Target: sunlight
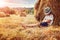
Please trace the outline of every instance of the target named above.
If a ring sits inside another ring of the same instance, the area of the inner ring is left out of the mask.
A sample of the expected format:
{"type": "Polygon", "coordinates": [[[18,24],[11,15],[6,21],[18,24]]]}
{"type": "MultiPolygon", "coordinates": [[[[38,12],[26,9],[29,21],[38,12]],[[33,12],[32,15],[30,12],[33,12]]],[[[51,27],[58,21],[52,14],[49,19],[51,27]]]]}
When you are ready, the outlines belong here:
{"type": "Polygon", "coordinates": [[[7,5],[5,1],[4,0],[0,0],[0,7],[5,7],[7,5]]]}

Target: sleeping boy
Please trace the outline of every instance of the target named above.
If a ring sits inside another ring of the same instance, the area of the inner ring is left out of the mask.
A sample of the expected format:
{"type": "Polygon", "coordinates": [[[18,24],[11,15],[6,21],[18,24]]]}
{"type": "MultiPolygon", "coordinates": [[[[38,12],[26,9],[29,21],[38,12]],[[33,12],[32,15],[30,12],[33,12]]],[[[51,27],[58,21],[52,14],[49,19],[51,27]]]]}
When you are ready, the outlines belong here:
{"type": "Polygon", "coordinates": [[[54,17],[52,13],[51,12],[51,8],[49,7],[45,7],[43,10],[43,11],[45,15],[44,19],[42,20],[43,21],[35,24],[21,24],[26,27],[29,26],[29,27],[36,26],[41,25],[39,26],[45,27],[49,25],[52,25],[54,17]]]}

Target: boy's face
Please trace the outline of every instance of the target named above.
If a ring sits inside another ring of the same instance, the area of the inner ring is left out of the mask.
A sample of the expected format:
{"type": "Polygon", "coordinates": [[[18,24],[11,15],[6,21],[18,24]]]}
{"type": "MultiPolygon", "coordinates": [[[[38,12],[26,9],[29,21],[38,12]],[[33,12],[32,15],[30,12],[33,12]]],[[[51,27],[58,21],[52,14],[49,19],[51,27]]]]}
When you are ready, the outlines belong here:
{"type": "Polygon", "coordinates": [[[44,10],[44,14],[47,15],[48,15],[52,12],[50,11],[48,11],[44,10]]]}
{"type": "Polygon", "coordinates": [[[47,15],[51,14],[50,13],[49,11],[44,10],[44,14],[47,15]]]}
{"type": "Polygon", "coordinates": [[[45,15],[49,15],[51,11],[51,10],[48,6],[46,9],[45,7],[43,11],[45,15]]]}

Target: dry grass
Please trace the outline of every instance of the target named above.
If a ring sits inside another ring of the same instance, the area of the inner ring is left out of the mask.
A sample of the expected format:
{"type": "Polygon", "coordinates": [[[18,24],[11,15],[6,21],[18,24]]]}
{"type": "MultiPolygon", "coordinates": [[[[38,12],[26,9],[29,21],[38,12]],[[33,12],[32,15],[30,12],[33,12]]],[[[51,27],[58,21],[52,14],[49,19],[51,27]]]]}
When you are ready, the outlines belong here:
{"type": "Polygon", "coordinates": [[[21,22],[29,24],[32,23],[36,23],[37,22],[34,17],[35,16],[31,16],[30,14],[29,18],[27,15],[27,17],[23,17],[15,16],[14,14],[14,16],[2,18],[0,18],[0,40],[59,40],[60,38],[60,28],[53,28],[53,26],[42,28],[37,27],[27,28],[26,29],[23,27],[22,26],[20,23],[21,22]]]}

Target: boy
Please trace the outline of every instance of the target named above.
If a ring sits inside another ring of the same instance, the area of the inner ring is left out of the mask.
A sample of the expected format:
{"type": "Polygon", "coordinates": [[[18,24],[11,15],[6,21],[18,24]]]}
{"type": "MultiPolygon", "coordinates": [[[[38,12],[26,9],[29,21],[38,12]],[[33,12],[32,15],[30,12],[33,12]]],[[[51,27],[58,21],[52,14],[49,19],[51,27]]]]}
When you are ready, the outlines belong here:
{"type": "Polygon", "coordinates": [[[32,27],[40,25],[40,26],[44,27],[45,26],[52,25],[54,17],[53,18],[53,14],[51,14],[51,8],[50,7],[46,7],[46,9],[45,7],[43,11],[45,15],[45,16],[42,22],[40,24],[40,22],[35,24],[31,24],[27,25],[29,24],[25,24],[22,26],[28,27],[26,26],[32,27]]]}
{"type": "Polygon", "coordinates": [[[52,13],[51,12],[51,8],[50,7],[46,7],[45,9],[44,7],[44,12],[45,16],[43,20],[40,24],[41,26],[45,26],[52,25],[53,21],[54,18],[52,13]]]}

